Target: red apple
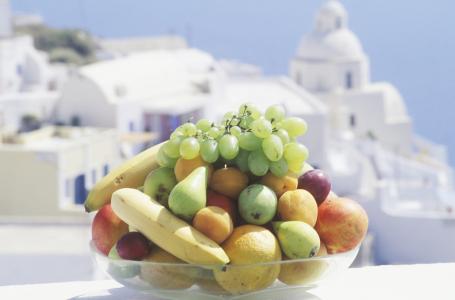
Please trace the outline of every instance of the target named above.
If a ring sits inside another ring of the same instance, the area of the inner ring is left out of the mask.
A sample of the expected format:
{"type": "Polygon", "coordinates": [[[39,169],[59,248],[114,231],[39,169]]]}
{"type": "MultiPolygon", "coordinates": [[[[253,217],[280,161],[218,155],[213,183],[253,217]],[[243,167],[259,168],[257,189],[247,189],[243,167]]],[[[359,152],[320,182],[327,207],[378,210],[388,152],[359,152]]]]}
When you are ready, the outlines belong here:
{"type": "Polygon", "coordinates": [[[119,218],[113,211],[110,204],[106,204],[96,214],[92,224],[92,239],[94,243],[98,250],[107,255],[111,249],[122,236],[128,232],[128,225],[119,218]]]}
{"type": "Polygon", "coordinates": [[[230,215],[233,222],[234,224],[236,221],[237,210],[235,202],[233,201],[229,198],[223,195],[210,190],[209,189],[207,196],[207,202],[206,206],[216,206],[222,208],[230,215]]]}
{"type": "Polygon", "coordinates": [[[346,198],[329,197],[321,203],[318,209],[318,219],[315,228],[321,239],[325,244],[329,253],[335,253],[344,252],[353,249],[362,241],[366,234],[368,227],[368,217],[364,209],[356,202],[350,199],[346,198]]]}

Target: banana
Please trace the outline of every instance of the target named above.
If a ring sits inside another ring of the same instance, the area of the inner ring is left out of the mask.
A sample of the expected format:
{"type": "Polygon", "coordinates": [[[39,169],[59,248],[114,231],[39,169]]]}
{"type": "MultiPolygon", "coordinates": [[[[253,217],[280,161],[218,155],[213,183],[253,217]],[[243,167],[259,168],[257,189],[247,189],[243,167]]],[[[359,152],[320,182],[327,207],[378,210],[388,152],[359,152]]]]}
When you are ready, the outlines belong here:
{"type": "Polygon", "coordinates": [[[159,166],[156,158],[158,151],[162,144],[158,144],[140,153],[134,157],[128,160],[112,171],[95,184],[89,193],[84,204],[86,212],[96,211],[104,205],[110,202],[111,196],[113,192],[121,188],[142,186],[147,175],[154,169],[158,168],[159,166]]]}
{"type": "Polygon", "coordinates": [[[112,195],[111,203],[114,213],[128,224],[142,233],[154,243],[166,251],[186,262],[195,264],[218,265],[223,265],[229,263],[229,258],[222,248],[213,241],[182,220],[173,215],[169,210],[147,195],[135,189],[127,188],[116,190],[112,195]]]}

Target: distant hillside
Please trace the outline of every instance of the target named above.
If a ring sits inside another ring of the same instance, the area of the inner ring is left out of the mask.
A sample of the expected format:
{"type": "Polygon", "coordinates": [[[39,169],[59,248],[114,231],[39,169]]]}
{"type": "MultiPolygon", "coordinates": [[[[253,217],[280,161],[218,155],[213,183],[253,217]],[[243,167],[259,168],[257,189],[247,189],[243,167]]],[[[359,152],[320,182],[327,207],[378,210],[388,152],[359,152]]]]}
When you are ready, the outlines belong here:
{"type": "Polygon", "coordinates": [[[16,27],[15,31],[19,34],[28,34],[33,36],[34,38],[36,48],[48,53],[50,58],[51,62],[58,62],[82,65],[96,61],[95,53],[97,46],[95,40],[88,32],[76,29],[57,29],[49,27],[45,25],[35,25],[31,26],[16,27]]]}

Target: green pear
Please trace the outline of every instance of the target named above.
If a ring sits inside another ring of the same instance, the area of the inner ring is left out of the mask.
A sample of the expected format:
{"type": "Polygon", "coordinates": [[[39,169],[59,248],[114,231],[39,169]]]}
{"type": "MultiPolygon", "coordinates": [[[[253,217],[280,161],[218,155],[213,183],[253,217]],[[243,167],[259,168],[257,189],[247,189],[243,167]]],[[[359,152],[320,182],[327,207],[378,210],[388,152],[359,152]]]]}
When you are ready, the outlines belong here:
{"type": "Polygon", "coordinates": [[[320,246],[320,239],[313,227],[302,221],[288,221],[284,222],[273,222],[273,227],[281,246],[281,248],[288,258],[295,259],[308,258],[312,257],[318,253],[320,246]]]}
{"type": "Polygon", "coordinates": [[[207,167],[203,166],[195,169],[184,179],[178,183],[172,190],[169,196],[169,207],[172,212],[179,217],[188,221],[191,221],[194,216],[198,211],[206,206],[206,199],[207,181],[208,171],[207,167]]]}
{"type": "Polygon", "coordinates": [[[161,167],[150,172],[147,176],[145,180],[143,188],[143,192],[164,206],[168,208],[168,201],[169,195],[171,191],[175,186],[177,182],[173,169],[165,167],[161,167]]]}

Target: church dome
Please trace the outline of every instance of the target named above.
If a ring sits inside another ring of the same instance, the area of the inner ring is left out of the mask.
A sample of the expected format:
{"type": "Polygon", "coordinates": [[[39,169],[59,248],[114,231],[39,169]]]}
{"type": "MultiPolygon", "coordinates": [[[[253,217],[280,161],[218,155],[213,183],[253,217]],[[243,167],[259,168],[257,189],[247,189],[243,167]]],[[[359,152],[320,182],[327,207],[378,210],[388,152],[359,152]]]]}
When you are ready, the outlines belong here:
{"type": "Polygon", "coordinates": [[[303,38],[298,50],[298,56],[304,59],[327,60],[350,59],[360,59],[365,56],[362,45],[357,37],[353,32],[346,28],[323,34],[313,33],[308,36],[303,38]]]}
{"type": "Polygon", "coordinates": [[[303,38],[297,53],[300,58],[312,60],[357,60],[365,57],[362,45],[356,35],[347,27],[348,19],[348,15],[346,10],[340,2],[336,0],[329,0],[322,6],[317,15],[315,28],[311,34],[303,38]]]}

